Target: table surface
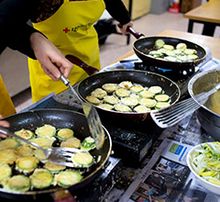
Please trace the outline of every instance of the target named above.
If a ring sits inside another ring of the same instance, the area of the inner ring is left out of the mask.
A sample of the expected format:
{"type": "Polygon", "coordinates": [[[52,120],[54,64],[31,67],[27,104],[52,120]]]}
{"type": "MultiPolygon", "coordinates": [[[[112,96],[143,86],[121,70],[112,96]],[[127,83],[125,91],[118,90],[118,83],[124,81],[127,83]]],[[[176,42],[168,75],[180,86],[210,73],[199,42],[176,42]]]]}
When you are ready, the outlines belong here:
{"type": "MultiPolygon", "coordinates": [[[[189,33],[188,32],[184,32],[173,30],[165,30],[156,35],[159,36],[163,36],[179,38],[183,39],[199,44],[204,47],[208,47],[211,51],[213,57],[220,60],[220,53],[219,49],[220,45],[220,38],[216,38],[202,35],[189,33]]],[[[129,51],[129,52],[118,58],[117,60],[121,60],[130,56],[135,53],[133,51],[129,51]]]]}
{"type": "Polygon", "coordinates": [[[194,20],[206,22],[216,23],[220,23],[220,0],[210,0],[209,2],[205,3],[198,7],[189,11],[190,12],[185,13],[184,17],[191,19],[189,20],[194,20]]]}

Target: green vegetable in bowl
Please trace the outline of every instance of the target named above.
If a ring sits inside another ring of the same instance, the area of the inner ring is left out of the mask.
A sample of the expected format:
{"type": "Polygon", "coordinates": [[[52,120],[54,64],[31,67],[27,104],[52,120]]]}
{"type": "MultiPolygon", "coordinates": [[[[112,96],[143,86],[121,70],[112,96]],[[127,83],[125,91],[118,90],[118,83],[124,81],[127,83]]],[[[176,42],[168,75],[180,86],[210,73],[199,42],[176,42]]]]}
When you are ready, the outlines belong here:
{"type": "Polygon", "coordinates": [[[195,172],[201,177],[211,183],[215,185],[220,185],[220,142],[213,142],[211,143],[207,143],[203,144],[192,152],[191,156],[192,162],[192,166],[195,172]]]}

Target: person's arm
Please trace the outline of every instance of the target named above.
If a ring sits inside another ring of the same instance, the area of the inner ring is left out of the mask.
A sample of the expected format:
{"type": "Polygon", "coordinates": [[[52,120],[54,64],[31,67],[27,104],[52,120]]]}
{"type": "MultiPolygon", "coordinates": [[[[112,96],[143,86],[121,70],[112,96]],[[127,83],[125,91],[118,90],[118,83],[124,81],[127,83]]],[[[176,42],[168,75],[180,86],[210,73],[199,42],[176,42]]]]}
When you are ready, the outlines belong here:
{"type": "Polygon", "coordinates": [[[127,34],[127,30],[126,32],[128,26],[132,26],[131,17],[130,19],[129,13],[125,6],[121,0],[103,0],[105,1],[106,9],[112,17],[120,23],[120,29],[123,34],[127,34]]]}
{"type": "Polygon", "coordinates": [[[35,11],[36,5],[38,2],[38,0],[0,0],[0,25],[1,29],[0,36],[0,52],[7,46],[13,49],[15,49],[34,59],[39,60],[44,70],[53,80],[59,80],[61,72],[64,76],[68,77],[73,64],[64,57],[61,53],[48,39],[28,25],[26,23],[35,11]]]}
{"type": "Polygon", "coordinates": [[[13,49],[15,49],[33,58],[35,58],[33,51],[31,48],[30,43],[30,34],[37,31],[30,26],[26,24],[29,18],[33,13],[36,6],[38,2],[37,0],[0,0],[0,26],[1,30],[0,35],[0,51],[3,51],[6,46],[8,46],[13,49]]]}

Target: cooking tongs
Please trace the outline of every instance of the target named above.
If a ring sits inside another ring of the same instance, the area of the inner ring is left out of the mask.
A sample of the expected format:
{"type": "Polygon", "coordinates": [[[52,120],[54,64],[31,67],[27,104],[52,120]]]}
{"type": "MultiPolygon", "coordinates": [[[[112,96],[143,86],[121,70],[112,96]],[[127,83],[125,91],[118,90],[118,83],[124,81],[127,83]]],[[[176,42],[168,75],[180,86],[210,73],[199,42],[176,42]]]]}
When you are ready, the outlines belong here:
{"type": "Polygon", "coordinates": [[[35,143],[21,137],[17,135],[8,129],[0,126],[0,133],[7,135],[9,135],[12,137],[14,137],[27,144],[30,145],[35,148],[40,150],[44,153],[45,157],[42,161],[42,162],[46,162],[48,160],[53,162],[57,164],[69,167],[78,168],[83,166],[75,164],[74,163],[72,160],[73,155],[80,152],[83,153],[87,152],[88,151],[81,150],[74,148],[70,148],[54,147],[46,149],[45,149],[41,147],[35,143]]]}

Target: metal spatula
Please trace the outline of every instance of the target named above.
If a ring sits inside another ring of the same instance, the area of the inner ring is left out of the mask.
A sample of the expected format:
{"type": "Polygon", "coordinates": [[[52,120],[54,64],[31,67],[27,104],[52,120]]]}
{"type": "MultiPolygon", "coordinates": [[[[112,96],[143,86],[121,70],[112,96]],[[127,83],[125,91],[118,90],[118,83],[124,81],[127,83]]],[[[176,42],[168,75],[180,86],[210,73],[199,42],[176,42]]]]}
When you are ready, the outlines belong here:
{"type": "Polygon", "coordinates": [[[104,143],[105,135],[100,118],[96,109],[95,108],[95,107],[88,103],[86,103],[82,101],[77,93],[70,83],[70,82],[67,78],[62,75],[60,79],[71,91],[77,98],[80,102],[82,105],[83,111],[87,119],[91,135],[95,140],[97,150],[98,149],[102,148],[102,147],[104,143]]]}
{"type": "Polygon", "coordinates": [[[201,93],[195,96],[195,99],[191,98],[184,100],[170,107],[162,109],[158,111],[154,112],[152,110],[151,115],[151,116],[154,121],[159,127],[164,128],[170,127],[176,124],[189,115],[196,111],[202,105],[208,100],[209,96],[213,94],[219,90],[220,88],[220,83],[210,90],[206,92],[201,93]]]}

